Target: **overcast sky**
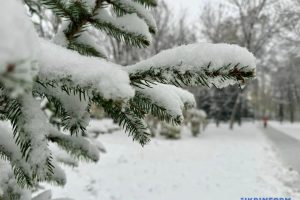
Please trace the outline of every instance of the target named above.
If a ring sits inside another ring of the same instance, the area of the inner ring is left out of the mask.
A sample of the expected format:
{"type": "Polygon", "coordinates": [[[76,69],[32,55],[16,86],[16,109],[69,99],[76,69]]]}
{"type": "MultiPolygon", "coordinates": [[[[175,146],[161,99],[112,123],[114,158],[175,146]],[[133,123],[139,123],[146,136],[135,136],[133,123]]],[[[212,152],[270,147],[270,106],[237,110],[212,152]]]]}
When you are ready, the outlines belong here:
{"type": "Polygon", "coordinates": [[[187,12],[188,17],[192,20],[196,20],[199,15],[199,13],[201,6],[205,5],[205,3],[210,2],[217,2],[221,0],[165,0],[170,6],[170,7],[174,9],[177,14],[182,10],[180,9],[186,9],[188,13],[187,12]]]}

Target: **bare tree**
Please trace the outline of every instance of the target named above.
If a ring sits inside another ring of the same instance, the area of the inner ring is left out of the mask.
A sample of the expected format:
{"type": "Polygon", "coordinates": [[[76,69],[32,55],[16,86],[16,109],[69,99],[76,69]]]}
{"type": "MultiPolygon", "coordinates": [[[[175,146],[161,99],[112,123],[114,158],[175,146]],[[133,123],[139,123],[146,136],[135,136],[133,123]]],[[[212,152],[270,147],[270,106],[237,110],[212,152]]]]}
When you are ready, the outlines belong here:
{"type": "MultiPolygon", "coordinates": [[[[204,9],[200,18],[202,23],[202,32],[211,42],[219,42],[234,43],[247,48],[257,57],[259,67],[257,71],[258,80],[248,87],[241,90],[239,90],[240,95],[237,95],[230,120],[230,128],[233,128],[234,121],[242,97],[243,99],[250,90],[256,92],[265,87],[265,74],[264,72],[269,70],[267,64],[269,57],[266,56],[271,47],[270,46],[274,37],[279,33],[282,26],[280,23],[280,18],[275,11],[276,4],[278,3],[278,0],[253,0],[249,1],[239,0],[230,0],[216,8],[208,4],[204,9]]],[[[258,97],[260,95],[264,95],[256,93],[254,96],[258,97]]],[[[260,108],[256,107],[256,111],[260,110],[260,108]]]]}

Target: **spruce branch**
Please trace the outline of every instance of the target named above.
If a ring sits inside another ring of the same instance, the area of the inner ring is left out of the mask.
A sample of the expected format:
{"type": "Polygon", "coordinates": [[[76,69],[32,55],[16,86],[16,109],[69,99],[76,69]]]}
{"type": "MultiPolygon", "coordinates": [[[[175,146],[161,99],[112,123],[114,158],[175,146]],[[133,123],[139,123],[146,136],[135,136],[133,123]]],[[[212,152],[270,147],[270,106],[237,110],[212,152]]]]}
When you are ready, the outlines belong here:
{"type": "Polygon", "coordinates": [[[155,34],[156,32],[156,25],[154,20],[151,15],[144,14],[148,12],[143,6],[138,3],[142,3],[145,5],[149,5],[154,6],[154,1],[150,1],[138,0],[134,2],[129,1],[117,0],[109,0],[108,2],[113,5],[113,6],[115,13],[120,16],[125,14],[129,14],[136,13],[138,17],[139,17],[145,21],[149,28],[149,32],[155,34]]]}
{"type": "Polygon", "coordinates": [[[91,144],[86,138],[79,136],[70,136],[53,130],[48,136],[48,140],[54,143],[55,143],[64,150],[75,157],[75,158],[82,159],[89,161],[97,162],[99,159],[99,152],[96,147],[91,144]]]}
{"type": "Polygon", "coordinates": [[[144,116],[145,114],[149,114],[153,116],[158,118],[159,120],[164,121],[168,123],[171,123],[176,125],[180,125],[182,121],[181,116],[175,116],[175,117],[169,113],[168,112],[165,108],[154,103],[151,99],[147,97],[141,92],[138,92],[137,90],[135,97],[132,99],[130,101],[131,108],[132,108],[137,111],[135,112],[140,112],[140,115],[144,116]]]}
{"type": "Polygon", "coordinates": [[[107,57],[99,51],[97,50],[93,47],[89,45],[77,42],[78,41],[74,40],[70,42],[69,43],[68,48],[72,50],[76,51],[81,54],[87,56],[91,56],[98,57],[102,58],[107,59],[107,57]]]}
{"type": "Polygon", "coordinates": [[[134,0],[134,1],[149,7],[153,7],[157,6],[157,1],[155,0],[134,0]]]}
{"type": "Polygon", "coordinates": [[[102,31],[103,31],[110,36],[114,37],[117,41],[121,42],[125,42],[127,44],[135,46],[140,48],[149,46],[150,45],[150,41],[143,35],[132,32],[129,32],[122,29],[119,29],[121,28],[113,25],[113,24],[97,19],[92,19],[91,22],[92,25],[96,28],[102,31]]]}
{"type": "Polygon", "coordinates": [[[98,105],[102,106],[107,114],[113,119],[118,122],[120,126],[124,128],[127,133],[131,136],[132,136],[134,141],[138,141],[143,147],[146,144],[150,141],[150,134],[148,129],[143,119],[146,113],[142,110],[138,110],[137,107],[133,108],[132,106],[123,108],[121,107],[117,104],[112,101],[106,100],[102,98],[102,97],[98,95],[94,95],[92,101],[97,105],[98,105]]]}
{"type": "Polygon", "coordinates": [[[40,128],[42,125],[44,129],[49,127],[48,126],[45,116],[39,108],[39,103],[35,102],[32,96],[28,95],[23,95],[17,99],[10,99],[5,106],[4,111],[6,119],[10,120],[13,128],[13,133],[15,140],[16,144],[19,146],[22,157],[30,166],[34,180],[43,180],[53,174],[53,166],[51,162],[52,158],[50,151],[49,151],[45,136],[47,134],[47,130],[41,130],[40,128]],[[36,156],[38,150],[42,150],[45,155],[41,158],[37,159],[36,156]],[[35,124],[36,122],[40,122],[44,119],[44,124],[35,124]],[[29,109],[34,105],[35,105],[34,110],[29,109]]]}
{"type": "MultiPolygon", "coordinates": [[[[15,151],[11,149],[12,148],[6,145],[8,144],[1,144],[0,147],[0,159],[9,161],[12,167],[15,178],[18,183],[22,188],[27,187],[33,187],[34,185],[34,183],[32,175],[30,171],[30,166],[22,159],[21,154],[17,155],[15,151]]],[[[15,146],[14,143],[13,146],[15,146]]],[[[3,134],[5,133],[0,133],[3,134]]]]}
{"type": "Polygon", "coordinates": [[[66,18],[72,20],[72,16],[71,12],[68,8],[68,5],[64,2],[66,1],[60,0],[41,0],[39,1],[49,9],[53,11],[56,15],[62,18],[66,18]]]}
{"type": "MultiPolygon", "coordinates": [[[[53,166],[52,171],[53,173],[45,175],[41,175],[36,173],[32,169],[34,166],[23,157],[20,150],[20,147],[14,142],[13,135],[9,130],[5,130],[6,128],[0,126],[1,130],[0,141],[0,159],[9,161],[10,165],[12,166],[12,170],[17,183],[22,188],[34,188],[39,181],[47,181],[55,183],[60,185],[64,183],[65,178],[63,177],[60,178],[57,174],[59,168],[52,159],[51,162],[51,166],[53,166]]],[[[58,174],[62,174],[61,172],[58,174]]]]}
{"type": "MultiPolygon", "coordinates": [[[[111,23],[103,21],[94,17],[97,13],[99,9],[105,6],[104,1],[97,0],[94,8],[90,11],[83,2],[77,1],[72,2],[68,5],[59,0],[51,1],[53,0],[42,0],[42,3],[46,5],[49,8],[55,11],[56,14],[61,17],[67,18],[70,22],[67,29],[64,32],[68,41],[69,41],[68,48],[75,50],[84,55],[94,56],[101,57],[105,57],[95,49],[87,45],[77,43],[76,39],[86,27],[90,24],[96,28],[115,38],[119,41],[125,42],[127,44],[139,47],[139,48],[149,46],[150,42],[145,36],[131,32],[126,31],[117,26],[116,26],[111,23]]],[[[150,29],[153,33],[155,28],[156,27],[151,26],[150,29]]],[[[128,13],[134,13],[132,10],[128,13]]]]}
{"type": "Polygon", "coordinates": [[[59,125],[63,127],[65,131],[66,130],[70,131],[71,135],[75,134],[78,135],[85,135],[86,127],[88,125],[89,115],[89,110],[90,106],[88,102],[88,97],[80,94],[85,93],[81,88],[77,88],[71,92],[66,86],[54,85],[46,85],[39,82],[35,86],[33,92],[37,95],[42,98],[47,98],[48,104],[53,105],[51,107],[55,117],[61,120],[59,125]],[[84,105],[85,110],[77,110],[84,105]],[[77,101],[73,99],[78,99],[77,101]],[[70,104],[71,102],[72,99],[72,104],[70,104]]]}
{"type": "MultiPolygon", "coordinates": [[[[121,106],[124,103],[110,100],[106,100],[95,90],[90,87],[83,88],[79,86],[73,86],[72,80],[65,78],[67,79],[54,80],[46,82],[45,81],[37,80],[39,82],[36,84],[41,84],[45,87],[63,87],[65,92],[82,96],[81,98],[85,98],[85,96],[89,96],[90,100],[95,103],[103,107],[110,117],[117,121],[118,121],[119,125],[123,127],[129,134],[135,140],[139,141],[143,146],[150,141],[150,135],[146,126],[143,120],[145,116],[146,112],[142,111],[142,110],[132,106],[128,107],[123,110],[121,106]]],[[[159,109],[159,107],[155,108],[159,109]]]]}
{"type": "Polygon", "coordinates": [[[255,70],[247,66],[239,66],[239,64],[234,65],[230,64],[223,66],[217,69],[215,68],[211,69],[209,63],[207,66],[194,69],[189,69],[185,70],[183,65],[172,66],[152,67],[146,70],[138,70],[130,73],[130,80],[133,85],[138,85],[149,86],[150,83],[157,82],[167,84],[172,84],[176,86],[205,86],[210,87],[210,85],[215,85],[227,81],[246,83],[244,82],[255,77],[255,70]]]}

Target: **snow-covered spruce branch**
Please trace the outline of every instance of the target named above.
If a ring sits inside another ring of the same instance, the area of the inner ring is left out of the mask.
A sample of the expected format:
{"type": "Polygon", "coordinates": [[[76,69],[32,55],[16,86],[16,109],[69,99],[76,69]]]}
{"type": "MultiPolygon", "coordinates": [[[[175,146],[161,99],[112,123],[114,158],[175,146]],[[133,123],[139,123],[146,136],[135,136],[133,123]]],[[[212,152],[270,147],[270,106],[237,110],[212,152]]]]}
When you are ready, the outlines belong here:
{"type": "MultiPolygon", "coordinates": [[[[80,40],[80,37],[76,40],[72,41],[69,42],[68,48],[77,52],[78,52],[83,55],[87,56],[91,56],[104,58],[106,59],[107,57],[105,53],[98,48],[94,47],[94,45],[89,44],[85,44],[81,42],[77,41],[79,38],[80,40]]],[[[90,38],[89,39],[90,41],[90,38]]]]}
{"type": "Polygon", "coordinates": [[[129,102],[147,114],[151,114],[152,116],[156,117],[162,121],[171,122],[178,125],[183,121],[183,111],[189,108],[196,106],[196,102],[194,97],[191,93],[187,91],[172,85],[160,84],[159,82],[154,84],[150,84],[149,87],[139,88],[138,86],[136,89],[136,96],[129,102]]]}
{"type": "Polygon", "coordinates": [[[50,124],[47,123],[47,119],[43,112],[41,111],[39,102],[33,98],[31,94],[24,94],[16,99],[9,99],[9,101],[6,105],[4,111],[6,119],[10,120],[11,124],[12,124],[14,136],[16,144],[20,147],[20,151],[25,161],[29,163],[33,176],[39,179],[45,179],[53,173],[53,166],[51,162],[52,159],[50,150],[48,148],[48,144],[46,136],[50,128],[52,128],[50,124]]]}
{"type": "Polygon", "coordinates": [[[90,45],[81,43],[77,39],[89,24],[98,29],[115,38],[119,41],[123,41],[130,45],[140,47],[144,47],[150,45],[151,37],[149,30],[154,33],[156,26],[152,16],[145,8],[145,7],[136,3],[132,5],[125,5],[121,4],[123,9],[125,9],[130,6],[130,8],[122,12],[122,16],[116,17],[112,15],[105,9],[103,7],[110,3],[115,7],[120,4],[118,1],[109,1],[97,0],[90,4],[88,0],[84,3],[76,1],[69,3],[67,3],[61,0],[42,0],[41,2],[47,7],[53,9],[58,16],[68,19],[68,26],[60,28],[61,35],[60,33],[60,38],[56,40],[63,41],[68,48],[75,50],[85,55],[103,57],[103,55],[90,45]],[[131,8],[134,5],[138,7],[134,9],[131,8]]]}
{"type": "Polygon", "coordinates": [[[150,114],[155,117],[156,117],[161,120],[170,123],[176,124],[180,124],[182,119],[180,115],[173,116],[172,114],[168,113],[167,109],[166,108],[159,105],[155,104],[152,100],[142,93],[137,91],[135,97],[130,101],[132,108],[133,106],[136,110],[141,112],[143,117],[144,118],[146,114],[150,114]]]}
{"type": "Polygon", "coordinates": [[[0,180],[0,195],[1,199],[19,199],[30,200],[30,198],[31,194],[29,190],[24,189],[20,187],[18,187],[18,183],[12,170],[11,166],[8,162],[0,160],[0,175],[1,173],[0,180]]]}
{"type": "Polygon", "coordinates": [[[134,1],[146,6],[150,7],[154,7],[157,6],[157,1],[155,0],[134,0],[134,1]]]}
{"type": "Polygon", "coordinates": [[[200,43],[198,44],[185,45],[170,50],[166,50],[153,57],[126,68],[130,77],[131,83],[136,86],[140,85],[149,86],[149,83],[158,82],[180,86],[186,85],[187,86],[209,86],[214,85],[217,87],[225,87],[231,84],[243,83],[247,80],[255,77],[255,57],[249,52],[247,50],[236,45],[200,43]]]}
{"type": "Polygon", "coordinates": [[[38,82],[45,84],[51,84],[54,86],[59,83],[60,86],[65,86],[65,89],[76,90],[85,95],[90,95],[93,93],[99,93],[104,99],[111,99],[115,101],[124,101],[128,100],[134,96],[134,90],[130,85],[130,81],[127,72],[123,70],[121,66],[115,64],[102,59],[83,56],[75,52],[49,42],[44,40],[40,40],[40,53],[37,59],[40,67],[38,75],[38,82]]]}
{"type": "Polygon", "coordinates": [[[91,161],[96,162],[99,160],[99,152],[96,146],[91,144],[86,138],[79,136],[70,136],[53,130],[47,137],[49,141],[56,144],[70,154],[76,158],[83,159],[87,161],[91,161]]]}
{"type": "Polygon", "coordinates": [[[115,18],[108,13],[106,9],[99,9],[97,13],[94,18],[92,18],[91,22],[93,26],[118,40],[119,42],[123,41],[128,44],[139,47],[145,47],[150,45],[151,40],[151,36],[147,29],[148,27],[143,20],[142,20],[135,14],[129,14],[118,17],[115,18]],[[128,24],[128,21],[131,21],[132,24],[128,24]]]}
{"type": "Polygon", "coordinates": [[[73,167],[71,168],[78,167],[79,165],[79,160],[75,157],[66,152],[61,148],[57,145],[53,143],[54,144],[50,144],[50,148],[52,152],[53,156],[53,157],[56,161],[65,165],[68,166],[73,167]]]}
{"type": "MultiPolygon", "coordinates": [[[[51,160],[51,173],[46,176],[37,176],[32,169],[32,164],[24,159],[20,150],[16,143],[14,142],[13,135],[7,127],[8,124],[0,123],[0,128],[1,132],[0,139],[0,157],[4,160],[9,161],[13,171],[11,172],[14,174],[14,178],[18,183],[22,187],[31,187],[36,186],[38,180],[44,181],[48,181],[58,185],[64,185],[66,181],[66,178],[63,170],[59,166],[55,160],[51,160]]],[[[43,166],[43,168],[49,169],[49,166],[43,166]]]]}
{"type": "Polygon", "coordinates": [[[121,127],[125,129],[125,130],[133,139],[137,141],[143,146],[149,142],[150,140],[150,133],[144,121],[145,112],[141,110],[138,111],[138,110],[132,107],[131,103],[130,106],[122,107],[119,105],[110,100],[106,100],[102,97],[99,95],[95,94],[92,99],[93,102],[97,105],[102,106],[107,114],[113,119],[118,122],[121,127]]]}
{"type": "MultiPolygon", "coordinates": [[[[102,106],[111,117],[118,121],[132,137],[143,145],[149,141],[150,134],[149,134],[142,117],[139,113],[130,111],[130,108],[126,108],[124,112],[121,104],[126,104],[134,95],[134,90],[130,85],[130,81],[127,73],[119,66],[100,59],[84,57],[77,53],[46,41],[41,41],[41,49],[39,57],[39,62],[41,67],[38,75],[37,84],[43,85],[43,87],[49,88],[56,87],[61,88],[68,93],[78,94],[78,97],[82,96],[97,104],[102,106]],[[116,83],[116,79],[119,81],[116,83]]],[[[42,91],[34,91],[38,93],[43,93],[44,88],[42,91]]]]}
{"type": "Polygon", "coordinates": [[[22,155],[13,139],[13,134],[10,133],[8,129],[7,131],[5,127],[5,123],[4,126],[1,122],[0,131],[1,129],[0,140],[0,156],[2,160],[6,160],[10,162],[10,163],[13,168],[15,177],[18,181],[21,186],[23,186],[27,185],[32,186],[34,185],[32,181],[32,173],[29,164],[25,162],[22,158],[22,155]]]}
{"type": "Polygon", "coordinates": [[[157,6],[157,1],[155,0],[134,0],[134,1],[139,3],[150,7],[154,7],[157,6]]]}
{"type": "MultiPolygon", "coordinates": [[[[109,0],[108,2],[112,4],[115,11],[117,13],[120,15],[136,13],[138,17],[144,20],[149,28],[149,32],[152,33],[156,33],[157,30],[156,23],[153,17],[147,9],[142,5],[141,5],[129,0],[109,0]]],[[[147,1],[140,1],[149,6],[150,5],[154,3],[153,1],[151,2],[147,1]]]]}
{"type": "MultiPolygon", "coordinates": [[[[15,178],[15,176],[9,163],[5,161],[0,161],[0,175],[1,173],[0,180],[0,197],[5,200],[7,199],[12,200],[10,199],[16,200],[14,199],[27,200],[51,200],[52,195],[51,192],[47,191],[40,193],[34,197],[33,198],[31,193],[27,188],[18,186],[18,182],[15,178]]],[[[64,173],[61,168],[60,171],[53,176],[54,178],[54,176],[61,180],[65,182],[65,177],[64,173]]],[[[60,198],[60,200],[72,200],[70,199],[66,199],[60,198]]]]}
{"type": "Polygon", "coordinates": [[[51,106],[53,114],[54,115],[61,119],[60,127],[61,125],[65,130],[69,130],[72,135],[75,134],[84,135],[90,118],[89,110],[90,106],[87,95],[86,95],[84,90],[75,90],[71,91],[67,88],[63,86],[57,85],[50,85],[49,83],[45,85],[41,82],[37,82],[34,86],[33,90],[34,94],[35,94],[42,98],[46,98],[50,104],[54,104],[51,106]]]}
{"type": "Polygon", "coordinates": [[[3,135],[0,144],[0,154],[10,161],[14,167],[14,171],[16,178],[21,185],[33,186],[37,181],[45,180],[52,181],[58,184],[63,185],[65,181],[60,174],[63,174],[53,158],[48,147],[48,140],[59,145],[63,149],[77,158],[83,158],[86,160],[97,161],[99,157],[97,147],[93,145],[84,138],[80,137],[72,137],[59,132],[48,123],[44,113],[39,109],[39,105],[34,98],[26,95],[19,102],[15,100],[11,100],[11,103],[7,104],[5,110],[7,114],[6,118],[11,121],[14,131],[14,137],[16,138],[16,142],[12,142],[13,138],[3,135]],[[59,174],[58,177],[54,175],[59,174]]]}

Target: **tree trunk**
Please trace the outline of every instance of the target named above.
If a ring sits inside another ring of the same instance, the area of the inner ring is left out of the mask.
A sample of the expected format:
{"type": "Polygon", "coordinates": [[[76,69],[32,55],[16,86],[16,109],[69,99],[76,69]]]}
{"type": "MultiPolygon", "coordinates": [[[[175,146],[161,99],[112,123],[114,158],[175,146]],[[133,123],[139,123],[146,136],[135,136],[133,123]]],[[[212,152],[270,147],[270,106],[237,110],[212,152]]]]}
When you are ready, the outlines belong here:
{"type": "Polygon", "coordinates": [[[284,119],[284,112],[283,105],[281,102],[279,105],[279,121],[282,123],[284,119]]]}
{"type": "Polygon", "coordinates": [[[294,123],[295,114],[294,110],[294,106],[293,103],[291,103],[290,108],[290,122],[293,123],[294,123]]]}
{"type": "Polygon", "coordinates": [[[234,126],[235,117],[238,109],[238,106],[240,102],[241,94],[243,93],[239,93],[236,99],[233,109],[230,120],[230,124],[229,128],[232,130],[234,126]]]}

